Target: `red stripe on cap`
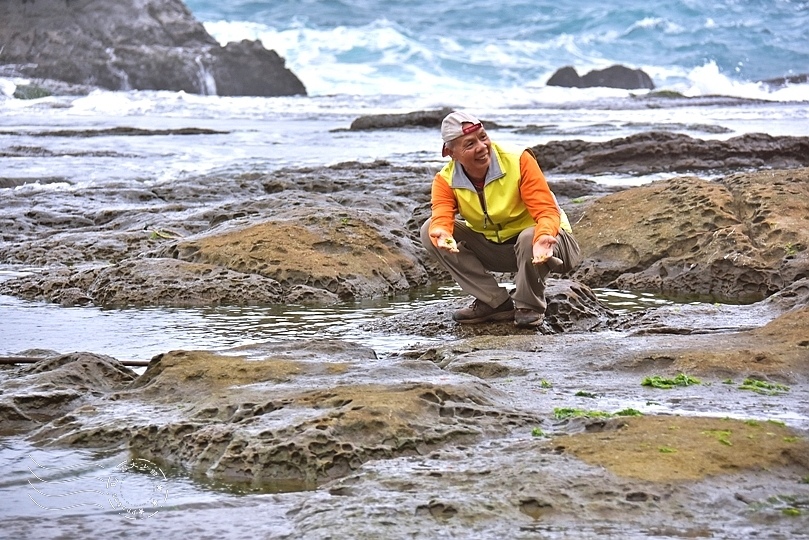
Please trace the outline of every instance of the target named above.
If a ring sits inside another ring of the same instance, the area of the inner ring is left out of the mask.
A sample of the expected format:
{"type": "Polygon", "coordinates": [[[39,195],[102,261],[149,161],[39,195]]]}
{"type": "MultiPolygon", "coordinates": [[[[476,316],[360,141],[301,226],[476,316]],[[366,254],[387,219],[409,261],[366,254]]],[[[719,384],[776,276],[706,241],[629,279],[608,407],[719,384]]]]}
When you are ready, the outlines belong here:
{"type": "Polygon", "coordinates": [[[471,133],[476,131],[482,127],[482,123],[477,123],[462,128],[462,131],[464,135],[471,133]]]}

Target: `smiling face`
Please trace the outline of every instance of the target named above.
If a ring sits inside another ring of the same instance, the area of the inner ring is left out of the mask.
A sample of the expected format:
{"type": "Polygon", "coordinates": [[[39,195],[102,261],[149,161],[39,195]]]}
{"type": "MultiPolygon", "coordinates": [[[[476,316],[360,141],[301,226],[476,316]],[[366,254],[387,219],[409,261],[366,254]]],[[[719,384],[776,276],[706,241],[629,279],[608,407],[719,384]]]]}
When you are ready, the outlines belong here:
{"type": "MultiPolygon", "coordinates": [[[[485,177],[491,162],[491,142],[484,128],[481,127],[476,130],[457,138],[448,144],[449,156],[461,164],[469,177],[476,179],[482,179],[485,177]]],[[[464,127],[468,126],[465,122],[464,127]]]]}

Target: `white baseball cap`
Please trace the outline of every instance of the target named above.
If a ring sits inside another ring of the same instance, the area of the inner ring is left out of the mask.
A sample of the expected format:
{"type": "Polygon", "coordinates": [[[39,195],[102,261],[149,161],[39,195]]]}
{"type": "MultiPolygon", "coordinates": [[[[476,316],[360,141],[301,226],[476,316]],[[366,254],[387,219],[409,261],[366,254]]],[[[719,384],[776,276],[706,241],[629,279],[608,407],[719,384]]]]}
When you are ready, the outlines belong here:
{"type": "Polygon", "coordinates": [[[441,134],[444,144],[442,154],[445,158],[448,154],[447,143],[462,136],[476,131],[482,127],[482,123],[477,118],[470,114],[462,111],[456,111],[449,114],[443,119],[441,127],[441,134]],[[462,124],[470,124],[465,126],[462,124]]]}

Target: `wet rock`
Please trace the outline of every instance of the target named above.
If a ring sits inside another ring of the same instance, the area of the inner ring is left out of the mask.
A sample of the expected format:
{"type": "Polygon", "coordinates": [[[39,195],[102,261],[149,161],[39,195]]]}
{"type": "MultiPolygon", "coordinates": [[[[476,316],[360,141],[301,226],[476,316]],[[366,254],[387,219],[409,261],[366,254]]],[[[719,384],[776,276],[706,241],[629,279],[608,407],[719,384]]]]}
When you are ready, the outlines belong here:
{"type": "Polygon", "coordinates": [[[437,303],[402,314],[396,315],[375,321],[365,326],[368,330],[382,331],[395,329],[412,335],[470,337],[478,335],[496,336],[509,336],[517,334],[554,333],[588,331],[607,328],[618,318],[617,314],[602,304],[590,288],[573,280],[549,278],[547,282],[546,292],[547,308],[544,323],[536,329],[526,330],[515,328],[512,321],[490,323],[479,325],[462,325],[452,320],[452,312],[472,302],[472,297],[464,297],[437,303]]]}
{"type": "MultiPolygon", "coordinates": [[[[79,187],[67,193],[22,188],[8,192],[1,221],[0,259],[14,263],[46,268],[42,271],[0,283],[0,293],[73,305],[93,302],[136,305],[187,305],[198,300],[182,297],[181,290],[197,279],[217,275],[219,279],[203,279],[195,290],[200,302],[263,303],[267,301],[321,303],[399,293],[430,282],[449,280],[447,273],[421,247],[417,231],[429,214],[429,185],[434,172],[426,167],[399,167],[382,161],[274,171],[272,175],[250,174],[182,178],[170,184],[137,187],[120,185],[79,187]]],[[[606,286],[754,301],[777,291],[806,274],[806,236],[800,224],[805,211],[805,168],[732,176],[713,182],[684,178],[613,193],[583,178],[552,185],[573,222],[577,239],[585,248],[585,261],[573,278],[591,287],[606,286]]],[[[559,157],[550,152],[539,159],[559,157]]]]}
{"type": "Polygon", "coordinates": [[[247,303],[301,300],[330,303],[336,298],[368,297],[400,291],[428,282],[428,271],[423,268],[424,251],[409,223],[415,206],[428,204],[430,175],[424,168],[395,167],[381,161],[369,164],[340,164],[330,167],[275,171],[272,175],[215,176],[189,179],[149,188],[115,186],[78,188],[63,198],[44,195],[40,190],[17,190],[8,197],[5,217],[0,217],[5,240],[0,246],[0,256],[48,269],[0,284],[1,290],[27,298],[63,302],[62,288],[77,288],[97,303],[189,305],[201,301],[247,303]],[[191,286],[200,300],[181,295],[186,286],[191,286]],[[192,287],[192,282],[205,276],[217,276],[192,287]],[[80,200],[88,198],[94,201],[90,210],[80,200]]]}
{"type": "Polygon", "coordinates": [[[713,182],[691,177],[682,177],[653,183],[603,197],[592,204],[576,226],[576,236],[581,246],[584,261],[574,274],[575,279],[593,286],[606,286],[624,289],[654,291],[672,295],[691,295],[727,301],[754,301],[763,299],[797,280],[809,275],[809,236],[802,216],[809,215],[809,169],[733,175],[713,182]]]}
{"type": "Polygon", "coordinates": [[[250,501],[249,513],[265,505],[285,504],[282,538],[383,537],[395,526],[398,534],[420,535],[427,519],[434,530],[456,537],[520,536],[559,530],[594,536],[645,536],[652,530],[675,536],[732,536],[761,522],[785,537],[794,537],[802,525],[781,512],[809,496],[804,480],[809,473],[806,432],[809,409],[806,285],[804,280],[756,306],[758,320],[740,321],[741,306],[680,306],[681,328],[714,329],[713,333],[634,334],[630,331],[499,334],[492,332],[414,348],[411,353],[381,359],[371,349],[333,340],[254,344],[225,351],[172,351],[156,356],[138,379],[109,377],[75,384],[96,389],[74,403],[70,379],[52,388],[50,399],[61,404],[61,415],[36,421],[7,406],[13,378],[0,371],[0,413],[29,433],[28,440],[45,447],[125,449],[160,466],[184,468],[190,476],[228,483],[231,489],[298,491],[250,501]],[[665,390],[641,386],[643,377],[684,372],[701,377],[701,384],[665,390]],[[790,385],[788,390],[765,395],[743,389],[744,377],[790,385]],[[643,417],[615,416],[628,405],[638,410],[643,417]],[[787,485],[789,498],[773,500],[773,493],[784,493],[787,485]],[[562,419],[559,410],[582,416],[562,419]],[[786,418],[797,427],[786,427],[778,418],[786,418]],[[721,320],[737,321],[734,329],[721,320]]]}
{"type": "Polygon", "coordinates": [[[433,382],[440,369],[429,363],[379,363],[373,350],[336,341],[316,340],[301,344],[263,344],[232,350],[226,355],[203,351],[175,351],[154,357],[145,372],[125,389],[118,388],[91,409],[85,407],[37,431],[32,440],[82,446],[92,441],[125,446],[141,457],[219,479],[254,484],[282,481],[310,484],[352,473],[368,460],[421,454],[441,445],[475,440],[537,419],[498,404],[498,393],[474,381],[458,377],[443,377],[440,383],[433,382]],[[141,415],[120,414],[140,402],[141,415]]]}
{"type": "Polygon", "coordinates": [[[353,131],[383,129],[395,129],[409,127],[413,127],[440,128],[443,118],[454,110],[451,108],[441,108],[443,109],[428,111],[418,111],[401,114],[391,114],[369,115],[359,117],[352,121],[349,129],[353,131]]]}
{"type": "Polygon", "coordinates": [[[267,304],[279,303],[281,295],[281,285],[274,280],[257,274],[235,272],[221,266],[162,258],[128,259],[117,265],[100,270],[87,290],[94,303],[107,306],[119,305],[207,306],[220,305],[267,304]]]}
{"type": "Polygon", "coordinates": [[[742,334],[723,335],[721,340],[702,339],[706,346],[700,349],[697,339],[683,350],[675,346],[669,352],[674,359],[669,369],[687,373],[734,377],[739,377],[734,383],[737,387],[747,378],[785,384],[805,383],[807,379],[806,365],[809,360],[809,340],[804,336],[809,336],[809,308],[803,307],[779,316],[761,327],[742,334]]]}
{"type": "Polygon", "coordinates": [[[14,91],[13,97],[17,99],[21,99],[25,100],[30,99],[38,99],[51,96],[52,92],[49,90],[36,85],[18,85],[14,91]]]}
{"type": "Polygon", "coordinates": [[[679,133],[652,131],[603,142],[586,142],[582,140],[553,141],[532,148],[545,172],[594,174],[605,173],[648,174],[660,172],[738,171],[748,171],[766,168],[796,168],[809,166],[809,137],[774,137],[764,134],[747,134],[725,140],[701,140],[679,133]]]}
{"type": "Polygon", "coordinates": [[[404,291],[427,282],[427,277],[401,229],[380,228],[381,222],[374,214],[362,212],[317,215],[307,212],[290,212],[282,219],[265,220],[261,223],[236,230],[224,231],[214,230],[194,238],[184,239],[160,251],[159,255],[197,263],[223,267],[244,274],[256,274],[276,280],[285,291],[301,285],[326,290],[343,299],[370,297],[404,291]]]}
{"type": "Polygon", "coordinates": [[[792,84],[804,84],[809,82],[809,74],[805,73],[801,74],[798,74],[785,77],[781,77],[763,80],[761,82],[775,88],[780,88],[792,84]]]}
{"type": "MultiPolygon", "coordinates": [[[[608,420],[613,428],[594,433],[582,433],[559,438],[556,442],[588,464],[603,466],[619,476],[661,483],[665,482],[702,479],[708,476],[724,474],[727,470],[749,469],[761,467],[793,467],[797,469],[809,469],[809,443],[805,441],[788,441],[797,434],[785,426],[729,419],[693,418],[641,417],[608,420]]],[[[650,497],[631,492],[627,497],[635,501],[645,501],[650,497]]]]}
{"type": "MultiPolygon", "coordinates": [[[[390,114],[368,115],[359,117],[353,120],[348,131],[376,130],[387,129],[397,129],[417,127],[440,129],[442,120],[455,109],[446,107],[438,110],[418,111],[400,114],[390,114]]],[[[491,120],[486,120],[480,119],[487,129],[495,129],[504,127],[491,120]]]]}
{"type": "Polygon", "coordinates": [[[0,4],[0,40],[3,44],[3,62],[14,66],[21,76],[38,78],[40,86],[47,85],[47,79],[79,85],[88,85],[114,90],[168,90],[202,94],[271,96],[305,94],[305,88],[298,78],[285,67],[283,59],[257,42],[230,43],[223,48],[211,37],[180,0],[129,0],[125,2],[100,0],[79,3],[56,0],[13,0],[0,4]]]}
{"type": "MultiPolygon", "coordinates": [[[[726,445],[700,431],[702,426],[712,430],[729,426],[718,419],[702,425],[690,418],[659,417],[661,429],[646,428],[647,438],[635,438],[636,446],[630,450],[629,443],[640,430],[615,430],[598,434],[602,439],[579,450],[581,459],[564,445],[581,436],[544,438],[521,437],[480,446],[447,448],[422,456],[397,460],[395,465],[381,461],[369,462],[357,473],[330,483],[328,489],[308,495],[295,509],[291,531],[282,538],[379,537],[394,528],[399,536],[421,536],[426,522],[434,533],[458,538],[497,537],[512,538],[553,536],[557,533],[578,538],[668,536],[690,538],[731,536],[738,522],[755,529],[764,526],[786,536],[798,533],[802,524],[779,515],[785,503],[766,502],[772,496],[771,481],[791,486],[801,494],[791,500],[805,500],[807,490],[792,483],[806,468],[806,460],[799,452],[805,447],[784,441],[781,436],[792,437],[789,432],[773,431],[774,452],[761,457],[779,473],[763,473],[726,445]],[[699,456],[698,463],[707,465],[706,473],[719,469],[720,474],[691,479],[676,477],[679,471],[687,472],[687,452],[660,453],[660,437],[680,435],[692,445],[719,447],[715,461],[709,451],[699,456]],[[648,474],[656,472],[672,480],[650,481],[615,473],[594,456],[587,455],[587,450],[608,452],[614,441],[628,446],[622,464],[627,467],[648,455],[648,474]],[[751,505],[734,501],[732,494],[742,485],[751,505]],[[369,506],[384,510],[384,517],[368,517],[369,506]],[[349,491],[350,499],[328,494],[349,491]]],[[[763,424],[757,431],[748,425],[738,431],[761,438],[766,429],[763,424]]],[[[737,424],[729,420],[731,430],[737,424]]]]}
{"type": "Polygon", "coordinates": [[[327,290],[303,285],[298,285],[290,288],[285,297],[283,303],[309,305],[325,305],[338,303],[340,299],[338,295],[327,290]]]}
{"type": "Polygon", "coordinates": [[[110,356],[81,352],[46,357],[33,364],[17,367],[3,374],[0,395],[0,423],[4,434],[24,432],[63,417],[79,407],[93,402],[96,398],[131,382],[137,375],[110,356]]]}
{"type": "Polygon", "coordinates": [[[555,72],[547,82],[547,86],[557,86],[575,88],[605,87],[627,89],[654,89],[654,84],[648,74],[639,69],[633,69],[620,65],[614,65],[602,70],[593,70],[580,77],[575,68],[568,66],[561,68],[555,72]]]}

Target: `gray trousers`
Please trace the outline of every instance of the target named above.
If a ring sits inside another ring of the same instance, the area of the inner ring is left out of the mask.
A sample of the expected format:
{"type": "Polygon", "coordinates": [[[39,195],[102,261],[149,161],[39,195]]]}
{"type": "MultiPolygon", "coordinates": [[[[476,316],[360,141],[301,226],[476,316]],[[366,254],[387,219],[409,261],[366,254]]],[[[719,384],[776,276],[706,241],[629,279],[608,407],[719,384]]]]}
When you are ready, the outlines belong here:
{"type": "MultiPolygon", "coordinates": [[[[535,227],[530,227],[522,231],[514,244],[500,244],[489,241],[483,235],[469,229],[462,220],[455,220],[453,236],[457,242],[459,253],[453,253],[433,246],[428,232],[431,220],[429,218],[422,226],[420,233],[422,243],[429,253],[445,267],[464,292],[495,308],[510,298],[508,291],[500,285],[491,272],[516,273],[514,281],[516,289],[511,296],[517,308],[530,309],[544,313],[546,309],[545,280],[551,269],[546,262],[537,266],[532,263],[533,254],[532,241],[535,227]]],[[[574,269],[581,261],[580,248],[573,236],[560,229],[552,256],[562,260],[562,267],[553,267],[553,272],[566,273],[574,269]]]]}

